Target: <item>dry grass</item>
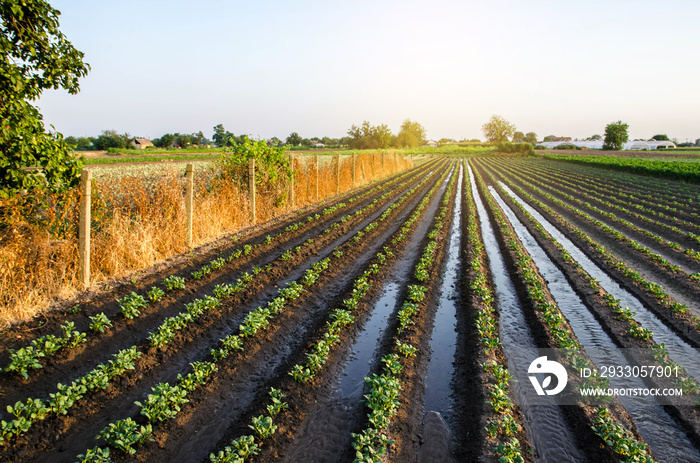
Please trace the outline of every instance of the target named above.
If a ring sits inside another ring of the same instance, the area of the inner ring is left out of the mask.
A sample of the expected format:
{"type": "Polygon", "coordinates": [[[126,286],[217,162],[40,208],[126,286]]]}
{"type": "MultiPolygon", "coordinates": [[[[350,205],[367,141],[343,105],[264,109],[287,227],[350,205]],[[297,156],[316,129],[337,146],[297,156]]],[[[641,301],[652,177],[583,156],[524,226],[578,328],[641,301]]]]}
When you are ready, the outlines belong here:
{"type": "MultiPolygon", "coordinates": [[[[125,276],[188,250],[185,244],[184,178],[174,167],[154,175],[144,176],[129,174],[94,179],[92,193],[91,282],[98,283],[125,276]]],[[[63,197],[52,197],[49,202],[53,206],[35,209],[20,207],[18,199],[0,202],[3,225],[0,229],[0,325],[4,326],[31,318],[54,303],[74,297],[82,289],[77,276],[78,260],[77,232],[79,193],[73,190],[63,197]]],[[[194,245],[199,245],[251,225],[247,192],[240,191],[233,184],[217,179],[214,171],[198,171],[195,178],[194,245]]],[[[317,170],[314,156],[297,155],[294,162],[295,200],[294,209],[310,205],[336,194],[336,158],[321,157],[317,170]]],[[[392,154],[386,154],[383,170],[380,154],[356,154],[356,187],[410,166],[410,161],[397,162],[392,154]]],[[[292,211],[291,205],[274,205],[278,192],[258,193],[256,206],[258,223],[292,211]]],[[[342,193],[352,188],[352,156],[341,156],[339,189],[342,193]]]]}

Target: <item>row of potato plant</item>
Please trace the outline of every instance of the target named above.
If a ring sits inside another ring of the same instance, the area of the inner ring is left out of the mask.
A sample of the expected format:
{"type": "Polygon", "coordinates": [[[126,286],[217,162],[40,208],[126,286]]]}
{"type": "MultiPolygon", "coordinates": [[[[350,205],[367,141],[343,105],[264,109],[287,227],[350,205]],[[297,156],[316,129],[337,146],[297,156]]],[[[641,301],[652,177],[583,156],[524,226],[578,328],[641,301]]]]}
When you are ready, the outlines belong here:
{"type": "MultiPolygon", "coordinates": [[[[206,310],[210,310],[218,306],[220,302],[220,298],[209,295],[186,304],[186,311],[178,316],[168,318],[157,328],[148,335],[151,345],[161,347],[168,343],[174,336],[174,332],[192,322],[206,310]]],[[[87,393],[96,390],[96,387],[80,388],[84,381],[92,385],[94,375],[101,371],[102,366],[98,365],[95,369],[74,381],[70,387],[66,388],[61,383],[57,385],[58,392],[51,395],[52,399],[64,404],[60,414],[65,414],[70,407],[87,393]]],[[[246,272],[234,285],[219,285],[214,289],[215,294],[226,297],[243,290],[252,279],[251,275],[246,272]]],[[[25,413],[9,423],[0,422],[0,427],[8,431],[4,433],[9,437],[25,433],[30,428],[22,422],[25,413]]],[[[112,371],[107,377],[100,375],[100,389],[106,388],[111,380],[124,373],[126,369],[112,371]]],[[[49,413],[32,414],[32,423],[47,418],[53,410],[49,407],[49,413]]],[[[142,352],[137,352],[137,346],[135,345],[116,354],[118,358],[124,352],[133,352],[140,356],[142,352]]],[[[13,415],[18,410],[22,410],[22,402],[17,402],[14,407],[8,408],[13,415]]],[[[39,399],[28,399],[26,403],[45,403],[39,399]]],[[[233,337],[228,343],[236,343],[233,337]]],[[[427,181],[429,177],[425,177],[421,184],[427,181]]],[[[385,193],[384,197],[389,196],[392,192],[385,193]]],[[[375,205],[371,202],[366,208],[375,205]]]]}
{"type": "MultiPolygon", "coordinates": [[[[375,255],[375,262],[368,267],[353,283],[351,296],[343,301],[344,309],[336,308],[330,313],[326,331],[320,336],[320,340],[313,344],[306,354],[307,360],[303,365],[297,363],[288,373],[294,380],[302,384],[310,383],[326,362],[332,346],[339,341],[342,330],[355,322],[355,318],[352,314],[371,287],[370,278],[377,273],[393,259],[394,254],[390,247],[385,246],[375,255]]],[[[406,238],[407,229],[411,226],[405,224],[414,222],[421,216],[418,212],[423,210],[438,187],[442,182],[446,174],[444,173],[419,204],[409,219],[401,228],[396,236],[402,236],[400,240],[392,239],[391,244],[393,247],[406,238]]],[[[251,455],[240,455],[235,450],[235,443],[250,436],[242,436],[233,440],[227,451],[210,454],[210,460],[215,463],[230,462],[243,462],[251,455]]],[[[385,220],[391,212],[383,214],[378,220],[385,220]]]]}
{"type": "MultiPolygon", "coordinates": [[[[381,373],[374,373],[364,378],[368,391],[364,396],[364,402],[370,412],[367,416],[367,425],[361,432],[352,434],[352,445],[355,452],[355,463],[380,462],[392,440],[387,436],[387,430],[399,409],[404,367],[401,360],[417,355],[418,347],[407,341],[405,333],[410,326],[415,324],[415,318],[428,294],[428,286],[419,285],[409,285],[407,297],[397,312],[396,317],[398,324],[394,338],[393,352],[386,354],[381,358],[382,368],[381,373]]],[[[428,240],[414,268],[414,278],[423,284],[431,274],[435,274],[435,251],[441,230],[443,230],[457,175],[453,174],[441,202],[441,206],[433,221],[433,226],[428,235],[428,240]]]]}
{"type": "Polygon", "coordinates": [[[111,380],[122,375],[127,371],[135,368],[134,362],[142,355],[133,345],[131,348],[124,349],[115,354],[113,360],[100,364],[85,375],[67,385],[58,383],[57,392],[50,394],[50,398],[46,400],[35,398],[28,398],[25,403],[18,402],[13,406],[7,406],[8,412],[15,416],[14,420],[8,422],[4,420],[0,421],[0,445],[6,445],[11,437],[15,437],[27,432],[33,424],[46,418],[51,415],[65,415],[74,404],[89,392],[105,389],[109,386],[111,380]]]}
{"type": "MultiPolygon", "coordinates": [[[[556,303],[550,302],[551,298],[543,278],[537,272],[534,262],[510,228],[509,223],[479,177],[478,180],[479,187],[489,206],[508,250],[512,256],[519,271],[518,277],[525,286],[527,296],[532,304],[539,320],[547,327],[553,348],[564,349],[566,359],[559,359],[571,372],[570,377],[576,378],[576,372],[583,368],[589,368],[595,372],[595,367],[588,357],[583,355],[581,346],[556,303]]],[[[618,458],[630,462],[651,463],[655,461],[649,454],[647,444],[636,439],[633,434],[616,421],[614,417],[608,413],[605,406],[593,407],[593,413],[610,425],[603,427],[598,420],[588,416],[589,425],[594,433],[602,439],[601,444],[613,452],[618,458]]],[[[582,381],[582,388],[608,388],[608,379],[593,375],[582,381]]]]}
{"type": "MultiPolygon", "coordinates": [[[[594,177],[593,181],[602,181],[604,177],[608,184],[617,185],[619,190],[625,190],[635,197],[648,199],[650,204],[654,204],[658,199],[664,199],[674,206],[696,208],[694,207],[696,193],[688,189],[691,185],[683,183],[664,180],[641,176],[631,176],[628,174],[611,172],[599,169],[595,169],[588,168],[583,170],[578,167],[574,172],[574,176],[584,176],[590,179],[593,174],[594,177]],[[679,202],[678,199],[688,201],[685,203],[679,202]]],[[[678,213],[678,210],[661,203],[659,207],[673,213],[678,213]]],[[[567,163],[568,168],[572,169],[576,166],[567,163]]],[[[697,213],[692,215],[697,217],[697,213]]]]}
{"type": "MultiPolygon", "coordinates": [[[[311,347],[311,352],[307,353],[307,361],[302,365],[296,364],[290,374],[299,382],[309,382],[326,362],[332,345],[339,340],[338,334],[331,328],[335,321],[332,321],[320,341],[311,347]],[[328,342],[326,336],[332,336],[333,342],[328,342]]],[[[343,301],[346,310],[351,313],[357,309],[361,301],[371,288],[370,279],[380,271],[381,267],[386,266],[394,256],[390,249],[385,248],[383,252],[379,252],[376,257],[377,261],[364,271],[362,275],[354,281],[351,296],[343,301]]],[[[412,225],[420,218],[425,208],[429,203],[433,195],[442,182],[442,177],[431,189],[401,228],[392,241],[392,245],[396,245],[406,238],[412,225]]],[[[345,326],[355,322],[352,318],[345,326]]]]}
{"type": "MultiPolygon", "coordinates": [[[[33,340],[29,346],[18,349],[10,349],[10,363],[5,367],[5,371],[17,373],[28,379],[28,370],[43,368],[38,359],[53,356],[64,347],[73,348],[86,341],[88,333],[75,330],[74,322],[68,322],[60,328],[64,331],[62,338],[50,334],[33,340]]],[[[268,245],[292,231],[297,231],[303,226],[348,206],[386,187],[391,189],[394,184],[413,174],[411,170],[387,182],[376,185],[361,194],[323,209],[321,213],[308,216],[306,220],[301,220],[286,227],[284,231],[274,235],[267,235],[262,243],[252,245],[248,244],[232,252],[226,257],[220,256],[190,274],[194,280],[199,280],[213,271],[221,269],[228,263],[243,256],[247,256],[257,247],[263,244],[268,245]]],[[[132,320],[140,316],[142,310],[146,308],[149,302],[155,303],[161,300],[165,295],[165,291],[157,286],[153,286],[147,293],[145,297],[133,292],[116,301],[120,308],[120,313],[124,319],[132,320]]],[[[103,334],[113,326],[112,320],[103,312],[89,317],[91,321],[90,330],[94,333],[103,334]]],[[[175,291],[184,290],[186,282],[184,277],[172,275],[163,279],[163,285],[167,291],[175,291]]]]}
{"type": "MultiPolygon", "coordinates": [[[[648,342],[638,345],[642,347],[650,347],[654,357],[660,365],[676,368],[681,374],[672,378],[674,385],[683,389],[686,394],[696,393],[700,388],[695,379],[686,374],[683,367],[670,358],[664,344],[658,345],[653,340],[653,332],[645,328],[634,318],[635,313],[627,307],[622,307],[621,301],[605,291],[596,279],[591,276],[571,255],[560,243],[549,234],[546,230],[518,201],[512,200],[510,204],[515,204],[543,239],[552,243],[564,261],[573,265],[577,273],[587,281],[590,287],[594,289],[605,301],[606,305],[618,320],[625,322],[627,326],[627,333],[634,338],[648,342]]],[[[504,189],[499,188],[504,195],[510,196],[504,189]]]]}
{"type": "MultiPolygon", "coordinates": [[[[700,235],[686,231],[662,221],[649,217],[649,215],[657,217],[692,228],[700,230],[700,225],[677,217],[656,212],[652,207],[647,207],[642,204],[638,204],[638,200],[631,195],[621,194],[622,199],[618,198],[618,193],[614,186],[600,186],[579,178],[572,178],[564,173],[551,169],[546,169],[542,166],[533,166],[532,169],[523,169],[541,178],[544,176],[551,181],[555,181],[560,184],[567,185],[567,189],[575,194],[581,194],[589,196],[608,207],[646,222],[672,231],[682,236],[690,238],[700,243],[700,235]],[[636,209],[643,212],[643,214],[631,210],[636,209]]],[[[657,203],[652,203],[657,208],[657,203]]],[[[519,170],[523,167],[518,165],[519,170]]]]}
{"type": "MultiPolygon", "coordinates": [[[[299,280],[306,283],[292,282],[279,292],[278,296],[264,306],[260,306],[247,314],[243,322],[239,327],[238,334],[229,335],[220,340],[219,347],[211,350],[210,354],[214,361],[207,363],[212,365],[225,359],[234,352],[244,350],[243,341],[255,335],[269,326],[270,322],[274,316],[282,312],[287,302],[298,298],[306,290],[304,286],[312,286],[318,278],[318,274],[328,269],[331,258],[326,258],[310,268],[299,280]]],[[[182,387],[183,380],[182,376],[178,375],[178,380],[180,384],[173,386],[167,383],[161,383],[152,388],[154,394],[150,395],[145,403],[136,402],[141,409],[141,414],[145,416],[151,424],[172,418],[180,411],[180,405],[187,402],[186,395],[195,389],[188,390],[182,387]]],[[[432,177],[427,177],[403,195],[397,202],[402,202],[409,197],[421,186],[432,177]]],[[[83,461],[91,461],[92,456],[104,451],[96,447],[79,457],[83,461]]],[[[271,429],[271,418],[253,424],[257,427],[265,427],[271,429]]],[[[126,439],[136,445],[144,441],[135,437],[126,439]]],[[[99,438],[117,423],[123,420],[111,424],[96,437],[99,438]]],[[[340,249],[336,249],[334,257],[342,256],[340,249]]],[[[352,246],[352,241],[348,240],[345,244],[352,246]]],[[[140,428],[134,428],[134,433],[140,432],[140,428]]],[[[131,448],[127,453],[134,453],[135,449],[131,448]]],[[[114,447],[119,450],[126,451],[121,447],[114,447]]],[[[204,382],[196,383],[195,387],[204,382]]],[[[110,442],[106,440],[107,444],[111,446],[110,442]]],[[[388,191],[386,195],[392,194],[388,191]]]]}
{"type": "MultiPolygon", "coordinates": [[[[467,220],[466,229],[469,246],[469,287],[479,308],[474,322],[481,344],[481,357],[492,359],[481,364],[484,370],[495,383],[488,386],[489,392],[489,405],[493,416],[487,421],[486,434],[495,441],[492,450],[502,463],[524,463],[523,450],[520,442],[515,435],[523,429],[520,424],[522,417],[516,415],[511,399],[510,381],[512,377],[505,362],[500,360],[494,353],[502,351],[499,334],[499,320],[494,305],[495,297],[488,283],[486,254],[478,224],[478,219],[475,202],[467,176],[465,176],[464,198],[467,211],[467,220]]],[[[502,354],[500,358],[505,358],[502,354]]]]}
{"type": "MultiPolygon", "coordinates": [[[[627,220],[617,217],[614,213],[603,210],[595,206],[588,201],[590,194],[586,192],[579,191],[563,184],[561,180],[555,183],[555,186],[546,186],[539,175],[535,174],[538,177],[536,179],[529,176],[525,177],[532,181],[537,181],[538,185],[542,186],[551,191],[589,210],[608,218],[614,222],[620,224],[625,228],[644,235],[656,242],[675,251],[683,253],[690,258],[700,262],[700,252],[694,250],[690,248],[685,248],[676,242],[668,240],[627,220]],[[580,196],[580,198],[564,192],[563,190],[569,190],[580,196]]],[[[615,205],[606,200],[596,200],[613,209],[619,208],[622,212],[629,213],[626,209],[615,205]]],[[[683,271],[680,266],[669,264],[668,268],[673,271],[683,271]]],[[[690,276],[697,280],[700,276],[696,274],[690,276]]],[[[677,229],[683,236],[689,236],[684,232],[677,229]]],[[[699,239],[698,235],[691,234],[694,239],[699,239]]],[[[656,223],[656,225],[664,227],[666,224],[656,223]]],[[[523,175],[523,169],[518,169],[521,175],[523,175]]],[[[555,182],[550,177],[547,182],[555,182]]],[[[656,260],[659,257],[652,257],[656,260]]],[[[644,217],[640,213],[639,217],[644,217]]]]}
{"type": "MultiPolygon", "coordinates": [[[[662,267],[678,277],[685,277],[695,282],[696,286],[700,281],[700,273],[694,273],[690,274],[684,271],[682,267],[671,263],[661,255],[634,240],[603,222],[596,219],[585,212],[559,199],[553,195],[544,191],[532,183],[525,180],[510,169],[509,174],[517,179],[525,185],[548,199],[556,204],[561,206],[572,212],[612,236],[632,249],[645,255],[662,267]]],[[[579,202],[580,200],[564,193],[560,194],[575,202],[579,202]]],[[[632,223],[631,227],[636,227],[632,223]]]]}
{"type": "Polygon", "coordinates": [[[679,184],[666,182],[663,187],[674,188],[673,192],[669,193],[662,188],[645,186],[649,179],[644,177],[625,175],[621,177],[611,177],[609,172],[597,170],[584,172],[571,170],[575,166],[557,163],[553,164],[538,162],[533,165],[547,175],[555,175],[561,178],[567,178],[571,181],[580,182],[598,191],[609,191],[611,196],[615,199],[623,198],[630,204],[642,206],[641,210],[653,210],[660,209],[675,215],[687,215],[693,218],[697,217],[697,213],[693,213],[692,210],[697,210],[694,199],[695,194],[685,196],[684,202],[679,202],[679,184]],[[645,209],[647,205],[652,209],[645,209]],[[625,184],[633,184],[626,187],[625,184]],[[671,206],[676,206],[681,209],[678,209],[671,206]]]}
{"type": "Polygon", "coordinates": [[[585,232],[577,227],[573,226],[557,212],[511,181],[508,177],[501,175],[500,178],[515,191],[527,199],[538,208],[548,213],[560,225],[586,242],[599,257],[632,281],[640,286],[644,291],[655,299],[661,306],[666,308],[673,314],[685,315],[689,318],[691,326],[700,332],[700,318],[689,313],[687,306],[678,302],[665,292],[662,286],[656,283],[650,282],[639,273],[620,260],[604,246],[595,241],[585,232]]]}

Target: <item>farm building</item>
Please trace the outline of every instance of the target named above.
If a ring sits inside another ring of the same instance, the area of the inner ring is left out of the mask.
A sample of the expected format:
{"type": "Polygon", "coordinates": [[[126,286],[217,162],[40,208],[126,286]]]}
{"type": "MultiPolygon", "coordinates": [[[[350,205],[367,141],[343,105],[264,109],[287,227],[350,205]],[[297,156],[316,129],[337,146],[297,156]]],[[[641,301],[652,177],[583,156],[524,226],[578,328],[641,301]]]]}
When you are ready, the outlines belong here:
{"type": "Polygon", "coordinates": [[[138,149],[144,149],[148,147],[154,147],[154,145],[150,140],[142,138],[134,138],[130,143],[133,148],[138,149]]]}

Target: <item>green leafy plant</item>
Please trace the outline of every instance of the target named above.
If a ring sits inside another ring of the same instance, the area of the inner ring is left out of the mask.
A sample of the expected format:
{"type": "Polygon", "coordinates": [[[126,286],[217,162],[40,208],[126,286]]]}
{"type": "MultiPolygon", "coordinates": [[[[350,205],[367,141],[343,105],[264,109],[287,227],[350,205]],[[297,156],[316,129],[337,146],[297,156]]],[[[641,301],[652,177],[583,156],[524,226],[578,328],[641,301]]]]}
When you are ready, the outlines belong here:
{"type": "Polygon", "coordinates": [[[109,319],[103,312],[94,316],[89,317],[91,320],[90,329],[95,332],[103,333],[108,329],[112,327],[112,323],[109,319]]]}
{"type": "Polygon", "coordinates": [[[261,415],[252,419],[252,424],[249,426],[261,440],[265,440],[277,431],[277,426],[273,424],[273,421],[271,417],[266,417],[261,415]]]}
{"type": "Polygon", "coordinates": [[[130,455],[136,454],[136,450],[133,446],[138,444],[142,444],[151,438],[152,432],[152,427],[150,424],[146,425],[139,425],[130,418],[127,418],[110,424],[98,434],[97,438],[103,438],[108,445],[130,455]]]}
{"type": "Polygon", "coordinates": [[[84,454],[78,455],[79,462],[84,463],[111,463],[110,450],[109,448],[104,448],[97,447],[90,449],[84,454]]]}
{"type": "Polygon", "coordinates": [[[168,291],[183,290],[185,289],[185,282],[184,278],[172,275],[164,279],[163,282],[164,285],[168,291]]]}
{"type": "Polygon", "coordinates": [[[165,295],[165,292],[161,289],[158,287],[154,286],[148,291],[147,295],[148,299],[152,302],[157,302],[161,300],[165,295]]]}
{"type": "Polygon", "coordinates": [[[125,318],[130,320],[138,317],[141,313],[141,309],[143,309],[148,305],[142,295],[133,292],[128,295],[117,301],[121,309],[121,312],[124,317],[125,318]]]}
{"type": "Polygon", "coordinates": [[[159,422],[175,417],[180,410],[180,405],[189,402],[186,398],[187,390],[179,386],[171,386],[166,383],[161,383],[152,388],[153,394],[149,394],[146,400],[143,404],[139,401],[134,403],[141,408],[141,414],[147,417],[150,422],[159,422]]]}

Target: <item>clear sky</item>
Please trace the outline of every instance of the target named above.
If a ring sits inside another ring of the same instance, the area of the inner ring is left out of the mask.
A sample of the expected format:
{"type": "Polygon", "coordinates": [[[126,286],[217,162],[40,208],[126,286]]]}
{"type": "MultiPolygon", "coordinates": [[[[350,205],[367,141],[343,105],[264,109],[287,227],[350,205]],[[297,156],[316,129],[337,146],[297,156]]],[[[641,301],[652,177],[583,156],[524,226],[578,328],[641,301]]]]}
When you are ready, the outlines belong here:
{"type": "Polygon", "coordinates": [[[65,135],[96,136],[107,128],[153,139],[167,132],[202,132],[210,138],[217,123],[236,134],[283,138],[295,131],[303,137],[343,137],[351,125],[367,120],[373,124],[387,123],[395,134],[406,117],[422,123],[430,138],[482,138],[481,127],[493,113],[502,116],[524,132],[580,138],[603,133],[605,125],[619,119],[629,124],[631,138],[647,138],[662,132],[681,141],[700,139],[700,5],[698,0],[653,2],[644,0],[528,1],[516,0],[332,1],[119,0],[54,0],[50,3],[61,12],[60,27],[92,67],[76,97],[61,91],[46,91],[38,103],[45,120],[65,135]]]}

